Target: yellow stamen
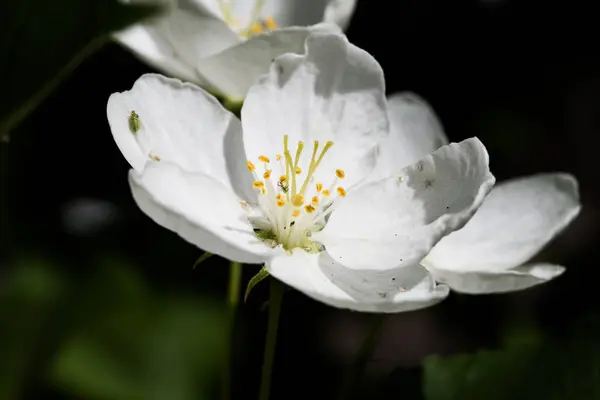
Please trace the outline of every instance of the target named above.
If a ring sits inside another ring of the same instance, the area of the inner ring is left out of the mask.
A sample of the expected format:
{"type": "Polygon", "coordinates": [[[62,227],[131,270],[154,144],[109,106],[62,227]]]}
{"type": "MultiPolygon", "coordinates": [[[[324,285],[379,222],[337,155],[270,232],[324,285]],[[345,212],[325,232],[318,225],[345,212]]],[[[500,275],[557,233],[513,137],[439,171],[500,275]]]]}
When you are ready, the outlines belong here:
{"type": "Polygon", "coordinates": [[[318,141],[314,141],[313,154],[309,168],[306,178],[299,192],[303,194],[305,190],[311,179],[313,174],[319,165],[327,151],[332,147],[334,143],[332,141],[328,141],[325,145],[321,153],[316,161],[314,159],[319,145],[318,141]]]}
{"type": "Polygon", "coordinates": [[[346,192],[344,188],[340,186],[341,187],[337,187],[337,192],[341,197],[345,197],[346,196],[346,192]]]}
{"type": "Polygon", "coordinates": [[[276,203],[278,207],[283,207],[285,204],[285,200],[281,199],[279,201],[278,199],[276,203]]]}
{"type": "Polygon", "coordinates": [[[326,189],[324,190],[323,190],[321,194],[324,196],[330,196],[330,191],[326,189]]]}
{"type": "Polygon", "coordinates": [[[295,217],[299,216],[300,215],[300,211],[299,209],[295,209],[292,213],[292,216],[295,217]]]}
{"type": "Polygon", "coordinates": [[[282,159],[282,156],[279,154],[276,155],[276,160],[279,161],[282,159]]]}
{"type": "Polygon", "coordinates": [[[276,195],[276,200],[279,201],[283,200],[284,198],[284,196],[280,193],[276,195]]]}
{"type": "Polygon", "coordinates": [[[273,30],[278,28],[278,26],[273,17],[269,16],[270,17],[265,18],[264,22],[268,30],[273,30]]]}
{"type": "Polygon", "coordinates": [[[295,173],[298,175],[302,173],[302,169],[300,167],[296,167],[295,169],[295,173]]]}
{"type": "Polygon", "coordinates": [[[269,163],[270,161],[271,160],[267,157],[263,155],[261,155],[258,157],[259,161],[260,161],[264,163],[269,163]]]}
{"type": "Polygon", "coordinates": [[[312,203],[313,205],[317,205],[319,203],[319,199],[318,196],[313,196],[312,199],[312,203]]]}
{"type": "Polygon", "coordinates": [[[323,187],[324,186],[320,183],[317,183],[316,186],[316,191],[320,193],[323,187]]]}
{"type": "Polygon", "coordinates": [[[263,28],[261,24],[257,23],[252,23],[254,24],[251,24],[248,30],[250,32],[254,34],[258,34],[262,32],[263,30],[263,28]]]}
{"type": "Polygon", "coordinates": [[[296,194],[292,199],[292,204],[297,207],[299,207],[303,205],[304,201],[304,196],[301,194],[296,194]]]}
{"type": "Polygon", "coordinates": [[[266,188],[262,187],[264,188],[261,188],[261,192],[263,195],[266,194],[267,191],[266,188]]]}
{"type": "Polygon", "coordinates": [[[259,188],[264,188],[264,182],[262,181],[254,181],[253,183],[253,187],[258,189],[259,188]]]}
{"type": "Polygon", "coordinates": [[[336,169],[336,172],[335,170],[336,175],[339,179],[343,179],[345,176],[345,172],[341,169],[336,169]]]}
{"type": "Polygon", "coordinates": [[[273,170],[269,170],[265,171],[263,175],[264,179],[269,179],[271,175],[272,171],[273,170]]]}
{"type": "Polygon", "coordinates": [[[315,208],[311,205],[306,205],[304,208],[306,212],[310,214],[311,213],[315,211],[315,208]]]}
{"type": "Polygon", "coordinates": [[[281,175],[279,178],[279,182],[284,183],[288,182],[287,181],[287,177],[285,175],[281,175]]]}
{"type": "Polygon", "coordinates": [[[247,161],[247,167],[250,172],[253,172],[256,168],[254,164],[250,161],[247,161]]]}

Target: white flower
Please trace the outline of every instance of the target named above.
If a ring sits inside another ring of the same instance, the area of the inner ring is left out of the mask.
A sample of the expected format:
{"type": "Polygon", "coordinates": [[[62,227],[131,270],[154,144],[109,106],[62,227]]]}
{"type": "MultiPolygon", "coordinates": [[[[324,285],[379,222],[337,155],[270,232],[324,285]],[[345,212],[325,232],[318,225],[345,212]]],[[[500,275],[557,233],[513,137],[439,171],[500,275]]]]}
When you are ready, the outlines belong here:
{"type": "MultiPolygon", "coordinates": [[[[503,292],[524,289],[547,281],[565,272],[563,267],[541,262],[528,261],[545,245],[571,222],[580,210],[577,181],[572,176],[562,173],[552,173],[520,178],[497,184],[477,212],[464,228],[449,235],[440,241],[422,263],[433,274],[437,281],[445,283],[453,290],[466,293],[482,293],[503,292]]],[[[400,153],[412,161],[446,144],[447,139],[438,120],[429,106],[415,94],[403,93],[389,97],[388,104],[392,135],[384,149],[383,158],[400,153]]]]}
{"type": "Polygon", "coordinates": [[[315,34],[307,38],[305,55],[286,54],[276,59],[269,72],[251,88],[243,106],[241,122],[210,95],[194,85],[152,74],[142,76],[128,92],[112,94],[106,110],[114,139],[133,168],[129,175],[134,200],[153,220],[201,248],[231,260],[246,263],[265,263],[270,274],[304,293],[329,305],[363,311],[394,312],[424,307],[438,302],[448,295],[448,287],[436,284],[419,262],[444,235],[463,226],[493,186],[486,149],[476,138],[445,146],[405,168],[393,169],[391,165],[379,165],[384,178],[365,181],[376,166],[379,142],[387,136],[389,131],[382,69],[368,53],[348,43],[343,35],[315,34]]]}
{"type": "MultiPolygon", "coordinates": [[[[354,10],[356,0],[145,0],[171,4],[166,13],[159,17],[144,23],[138,24],[117,34],[116,38],[143,60],[165,74],[198,84],[214,92],[226,95],[232,100],[241,101],[258,76],[267,73],[273,59],[286,52],[303,53],[305,40],[309,33],[316,31],[331,31],[338,32],[348,24],[354,10]]],[[[130,0],[134,3],[144,0],[130,0]]]]}

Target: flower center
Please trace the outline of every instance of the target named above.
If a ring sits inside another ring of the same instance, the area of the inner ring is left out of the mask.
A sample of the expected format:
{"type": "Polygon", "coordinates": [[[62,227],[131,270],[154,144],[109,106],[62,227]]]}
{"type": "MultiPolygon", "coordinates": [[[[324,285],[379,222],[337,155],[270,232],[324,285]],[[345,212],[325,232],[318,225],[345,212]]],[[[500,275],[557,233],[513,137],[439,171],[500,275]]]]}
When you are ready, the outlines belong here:
{"type": "Polygon", "coordinates": [[[269,16],[264,18],[259,17],[264,6],[265,0],[255,0],[248,21],[244,24],[240,19],[235,17],[233,11],[233,0],[218,0],[220,8],[223,14],[226,23],[242,37],[247,39],[253,36],[276,29],[278,26],[273,17],[269,16]]]}
{"type": "Polygon", "coordinates": [[[318,141],[314,141],[310,160],[302,163],[302,156],[304,145],[303,141],[298,142],[293,156],[288,145],[288,135],[285,135],[283,141],[283,154],[276,154],[273,162],[265,155],[259,156],[257,162],[262,168],[256,166],[251,160],[247,161],[247,167],[254,177],[253,187],[258,191],[258,209],[251,209],[249,205],[243,202],[242,206],[248,211],[249,219],[255,228],[258,237],[274,247],[281,244],[284,249],[302,248],[308,251],[317,252],[322,250],[321,246],[311,240],[311,234],[322,229],[325,225],[337,198],[346,196],[346,190],[337,183],[346,176],[341,168],[331,172],[330,178],[325,178],[327,186],[320,182],[315,182],[315,174],[324,157],[334,144],[330,140],[321,147],[318,141]]]}

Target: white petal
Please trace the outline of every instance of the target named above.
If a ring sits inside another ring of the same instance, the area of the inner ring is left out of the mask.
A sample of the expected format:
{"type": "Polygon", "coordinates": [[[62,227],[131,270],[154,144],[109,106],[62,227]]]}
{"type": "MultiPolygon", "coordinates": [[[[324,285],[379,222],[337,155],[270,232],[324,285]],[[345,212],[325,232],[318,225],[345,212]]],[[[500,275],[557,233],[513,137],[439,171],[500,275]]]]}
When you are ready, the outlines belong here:
{"type": "Polygon", "coordinates": [[[381,147],[376,170],[373,174],[377,177],[384,177],[414,163],[448,143],[448,139],[444,133],[442,126],[431,107],[420,97],[410,92],[402,92],[388,97],[387,105],[390,124],[390,135],[381,147]]]}
{"type": "Polygon", "coordinates": [[[196,65],[199,72],[216,92],[224,94],[233,99],[241,100],[245,98],[250,86],[254,84],[260,76],[267,73],[272,60],[284,53],[303,53],[305,40],[311,32],[320,31],[329,27],[320,25],[306,28],[285,28],[255,36],[244,42],[229,48],[219,53],[203,59],[196,65]]]}
{"type": "Polygon", "coordinates": [[[242,40],[225,22],[219,19],[189,10],[174,9],[168,17],[161,21],[161,28],[179,56],[190,65],[197,68],[204,58],[212,56],[229,48],[239,44],[242,40]]]}
{"type": "Polygon", "coordinates": [[[330,140],[335,143],[323,160],[315,176],[316,181],[320,181],[318,174],[323,171],[332,175],[335,168],[346,170],[345,186],[350,186],[364,177],[374,168],[378,142],[387,135],[389,127],[385,106],[383,73],[378,63],[366,52],[349,43],[344,36],[332,34],[313,34],[306,40],[306,56],[287,54],[275,60],[268,75],[261,78],[260,82],[251,88],[242,109],[242,118],[244,130],[244,145],[249,159],[254,159],[261,154],[273,155],[283,152],[283,137],[286,133],[294,150],[298,141],[303,141],[309,149],[302,154],[301,165],[308,165],[313,141],[318,140],[322,145],[330,140]]]}
{"type": "Polygon", "coordinates": [[[189,81],[196,82],[200,79],[196,70],[177,55],[173,46],[161,31],[151,24],[138,24],[115,34],[115,38],[123,45],[133,52],[136,56],[146,63],[160,71],[168,75],[189,81]]]}
{"type": "Polygon", "coordinates": [[[154,74],[146,74],[138,79],[131,90],[125,92],[112,94],[108,100],[107,113],[113,136],[122,153],[134,169],[141,171],[150,159],[158,157],[163,161],[174,163],[186,171],[204,173],[237,192],[239,197],[251,201],[256,197],[251,188],[252,176],[246,171],[240,121],[232,114],[223,108],[214,97],[194,85],[154,74]],[[134,134],[130,128],[130,116],[132,111],[136,111],[140,121],[140,129],[134,134]]]}
{"type": "Polygon", "coordinates": [[[350,309],[355,311],[393,313],[414,310],[434,305],[445,298],[449,291],[445,285],[436,285],[430,274],[423,268],[418,265],[385,272],[353,271],[337,263],[324,252],[317,254],[310,254],[297,248],[292,255],[285,253],[278,255],[267,262],[266,266],[271,275],[312,298],[334,307],[350,309]]]}
{"type": "Polygon", "coordinates": [[[512,269],[501,271],[486,270],[476,271],[465,271],[459,272],[455,271],[431,269],[433,275],[437,281],[447,284],[452,290],[463,293],[476,294],[497,293],[521,290],[546,282],[562,274],[565,270],[563,267],[555,265],[542,263],[528,264],[512,269]]]}
{"type": "Polygon", "coordinates": [[[445,146],[413,165],[406,168],[399,174],[360,186],[350,193],[336,206],[324,230],[313,235],[314,239],[321,242],[336,261],[354,269],[382,270],[417,264],[443,236],[463,226],[478,208],[496,181],[489,171],[487,150],[478,139],[474,138],[445,146]]]}
{"type": "Polygon", "coordinates": [[[354,12],[356,5],[356,0],[329,0],[327,6],[325,10],[324,21],[334,23],[344,30],[348,27],[351,18],[354,12]]]}
{"type": "MultiPolygon", "coordinates": [[[[323,21],[333,23],[343,28],[347,26],[355,8],[356,0],[268,0],[262,1],[262,6],[258,9],[259,1],[244,1],[230,2],[230,13],[232,18],[236,20],[239,29],[246,28],[252,23],[268,17],[273,18],[279,27],[300,26],[314,25],[323,21]]],[[[190,0],[198,8],[214,17],[224,19],[223,11],[219,0],[190,0]]]]}
{"type": "Polygon", "coordinates": [[[495,271],[511,269],[526,262],[554,237],[568,225],[579,212],[580,208],[577,180],[568,174],[541,174],[504,182],[495,187],[474,216],[464,228],[451,234],[439,242],[423,262],[428,267],[453,271],[495,271]]]}
{"type": "Polygon", "coordinates": [[[131,169],[129,179],[134,199],[143,212],[160,225],[179,234],[182,238],[204,250],[234,261],[246,263],[262,263],[273,251],[257,239],[236,196],[223,185],[208,175],[188,172],[175,165],[162,161],[149,164],[141,173],[131,169]]]}

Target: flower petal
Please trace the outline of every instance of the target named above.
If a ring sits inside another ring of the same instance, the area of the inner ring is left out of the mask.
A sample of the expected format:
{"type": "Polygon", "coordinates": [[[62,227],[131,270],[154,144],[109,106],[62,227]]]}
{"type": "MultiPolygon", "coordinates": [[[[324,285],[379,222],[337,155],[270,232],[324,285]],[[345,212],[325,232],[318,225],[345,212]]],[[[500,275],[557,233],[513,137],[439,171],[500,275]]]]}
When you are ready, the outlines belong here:
{"type": "Polygon", "coordinates": [[[140,209],[160,225],[179,234],[182,238],[204,250],[234,261],[246,263],[261,263],[274,251],[257,239],[236,196],[224,185],[206,174],[188,172],[173,164],[161,161],[148,164],[143,171],[130,170],[129,180],[133,196],[140,209]]]}
{"type": "Polygon", "coordinates": [[[348,27],[356,6],[356,0],[329,0],[326,7],[324,17],[324,22],[330,22],[334,23],[344,30],[348,27]]]}
{"type": "Polygon", "coordinates": [[[198,82],[200,78],[196,70],[176,54],[173,46],[159,29],[153,24],[145,23],[132,26],[115,34],[117,41],[126,47],[136,55],[141,60],[159,71],[171,76],[179,78],[187,81],[198,82]]]}
{"type": "Polygon", "coordinates": [[[263,34],[254,36],[244,42],[231,47],[219,53],[203,59],[196,65],[199,72],[209,83],[213,90],[226,95],[234,100],[243,101],[249,89],[261,75],[266,74],[273,59],[285,53],[303,53],[305,41],[309,34],[316,31],[331,29],[329,25],[318,25],[310,27],[295,27],[279,29],[263,34]]]}
{"type": "Polygon", "coordinates": [[[196,86],[156,74],[146,74],[138,79],[131,90],[112,94],[108,100],[107,113],[113,136],[122,153],[134,169],[142,172],[148,160],[157,159],[173,163],[187,171],[207,174],[227,187],[234,189],[240,198],[251,201],[257,197],[251,188],[252,176],[246,171],[240,121],[228,111],[223,108],[215,98],[196,86]],[[130,121],[132,111],[139,116],[139,129],[135,133],[131,130],[130,121]]]}
{"type": "Polygon", "coordinates": [[[526,264],[516,268],[502,271],[485,270],[475,271],[461,271],[439,270],[435,269],[431,270],[436,280],[446,284],[453,290],[457,292],[473,294],[500,293],[521,290],[546,282],[562,274],[566,269],[560,266],[542,263],[536,263],[534,264],[526,264]]]}
{"type": "MultiPolygon", "coordinates": [[[[385,105],[383,72],[374,58],[364,51],[349,43],[342,34],[312,34],[306,41],[306,55],[286,54],[275,60],[268,75],[264,76],[249,92],[242,110],[245,149],[249,159],[254,159],[261,154],[272,155],[283,152],[283,134],[289,135],[289,142],[294,148],[299,141],[303,141],[309,149],[317,139],[322,145],[331,140],[335,144],[323,159],[315,175],[315,180],[320,181],[318,176],[321,171],[332,174],[338,168],[346,171],[345,185],[350,186],[368,175],[375,165],[378,143],[387,135],[389,127],[385,105]]],[[[311,154],[310,149],[302,154],[300,165],[308,165],[311,154]]]]}
{"type": "Polygon", "coordinates": [[[457,144],[453,143],[443,147],[411,166],[404,168],[401,174],[365,184],[352,191],[336,205],[326,226],[321,232],[313,234],[313,239],[322,243],[336,261],[350,268],[357,269],[383,270],[417,264],[443,236],[463,226],[475,212],[493,186],[495,179],[489,170],[487,150],[477,138],[471,138],[457,144]]]}
{"type": "Polygon", "coordinates": [[[196,67],[206,58],[221,52],[242,42],[242,39],[222,20],[193,10],[177,9],[173,9],[169,16],[161,20],[160,27],[180,58],[187,62],[190,65],[196,67]]]}
{"type": "Polygon", "coordinates": [[[428,267],[452,271],[498,271],[511,269],[525,263],[555,236],[567,226],[580,211],[577,180],[568,174],[540,174],[504,182],[494,188],[481,207],[465,227],[441,240],[422,263],[428,267]]]}
{"type": "Polygon", "coordinates": [[[380,178],[396,172],[409,165],[414,163],[443,146],[448,144],[448,140],[439,121],[431,107],[421,98],[415,94],[408,92],[402,92],[388,97],[387,104],[390,123],[390,135],[381,147],[376,170],[373,175],[380,178]]]}
{"type": "Polygon", "coordinates": [[[271,275],[312,298],[334,307],[350,309],[356,311],[394,313],[414,310],[434,305],[444,299],[449,293],[448,287],[436,284],[429,273],[419,265],[384,272],[360,271],[351,270],[337,263],[326,253],[310,254],[297,248],[291,255],[283,252],[266,263],[266,267],[271,275]]]}

